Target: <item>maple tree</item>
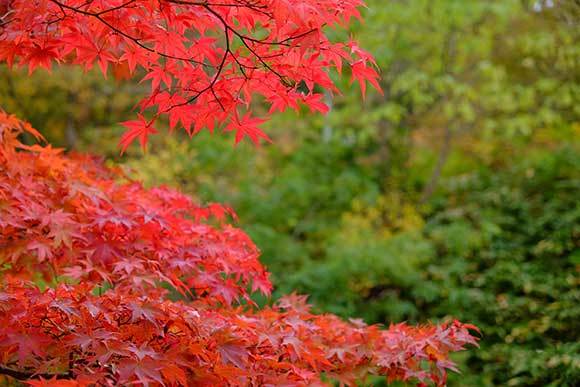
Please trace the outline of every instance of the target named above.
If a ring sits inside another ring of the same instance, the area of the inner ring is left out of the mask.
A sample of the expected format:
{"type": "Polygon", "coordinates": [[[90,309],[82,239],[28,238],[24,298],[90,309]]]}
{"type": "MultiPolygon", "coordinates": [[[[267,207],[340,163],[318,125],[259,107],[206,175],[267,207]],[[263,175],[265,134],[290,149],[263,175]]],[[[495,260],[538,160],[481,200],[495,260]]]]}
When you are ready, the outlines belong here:
{"type": "MultiPolygon", "coordinates": [[[[258,308],[251,297],[256,291],[268,296],[272,289],[268,273],[259,261],[259,251],[244,232],[228,223],[236,217],[232,209],[218,204],[200,206],[179,192],[161,187],[148,190],[90,155],[67,155],[49,145],[27,145],[19,140],[23,133],[42,142],[42,135],[26,123],[0,110],[0,353],[0,375],[35,385],[319,385],[333,379],[350,385],[368,375],[384,375],[389,380],[412,380],[445,385],[447,369],[455,369],[448,355],[478,341],[469,331],[477,328],[459,322],[415,327],[399,324],[383,329],[355,320],[345,322],[333,315],[313,315],[303,296],[291,295],[266,308],[258,308]]],[[[268,137],[257,127],[264,119],[251,116],[252,101],[265,101],[271,112],[305,104],[312,110],[326,111],[316,87],[335,90],[328,72],[332,67],[340,73],[345,62],[364,93],[367,81],[378,87],[372,58],[353,42],[330,42],[322,27],[344,25],[358,14],[359,0],[96,0],[92,1],[62,0],[0,0],[0,61],[28,67],[30,71],[58,63],[78,64],[88,69],[97,64],[105,76],[110,65],[151,82],[151,93],[141,101],[137,120],[128,121],[120,144],[123,151],[136,139],[144,148],[157,120],[167,115],[170,129],[180,126],[192,135],[205,127],[234,131],[236,142],[247,136],[256,143],[268,137]]]]}
{"type": "Polygon", "coordinates": [[[258,258],[258,251],[246,234],[226,222],[235,215],[231,209],[215,204],[203,207],[195,205],[189,197],[167,188],[146,189],[90,156],[66,155],[50,146],[24,145],[17,138],[24,131],[41,138],[36,129],[0,111],[0,256],[2,285],[0,291],[0,373],[21,380],[29,380],[31,385],[55,384],[57,379],[68,385],[116,385],[130,383],[176,385],[318,385],[327,377],[351,384],[368,374],[386,375],[391,381],[412,379],[444,385],[447,369],[455,369],[447,355],[477,341],[468,331],[475,328],[456,321],[438,326],[411,327],[401,323],[383,330],[356,320],[345,322],[335,316],[311,314],[303,296],[292,295],[282,298],[274,306],[257,309],[249,296],[254,290],[269,295],[272,286],[258,258]],[[52,285],[43,292],[33,281],[52,285]]]}
{"type": "Polygon", "coordinates": [[[1,0],[0,5],[0,60],[12,65],[28,66],[30,72],[39,67],[49,69],[55,63],[77,64],[89,70],[96,64],[105,76],[110,66],[122,67],[129,76],[137,75],[150,82],[151,91],[139,104],[140,113],[136,119],[124,123],[127,129],[119,144],[124,151],[135,139],[145,148],[149,135],[157,132],[153,124],[161,117],[168,117],[170,130],[180,126],[192,136],[204,128],[212,130],[217,125],[227,132],[235,132],[235,142],[247,137],[256,143],[269,137],[257,127],[264,120],[252,116],[249,111],[254,100],[262,101],[270,106],[270,113],[306,105],[313,111],[328,111],[319,89],[336,90],[329,73],[332,68],[340,74],[346,64],[364,92],[367,80],[379,90],[373,59],[352,40],[346,43],[330,41],[322,27],[346,26],[351,18],[358,16],[362,0],[94,0],[1,0]]]}

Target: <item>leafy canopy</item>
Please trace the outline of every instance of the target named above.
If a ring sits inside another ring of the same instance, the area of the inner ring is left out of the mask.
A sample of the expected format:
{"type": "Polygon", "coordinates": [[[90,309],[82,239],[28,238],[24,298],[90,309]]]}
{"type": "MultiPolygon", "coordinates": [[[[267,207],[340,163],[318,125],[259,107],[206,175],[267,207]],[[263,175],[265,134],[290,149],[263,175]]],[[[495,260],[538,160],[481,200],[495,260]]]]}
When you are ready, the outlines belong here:
{"type": "Polygon", "coordinates": [[[270,138],[258,128],[265,118],[253,117],[250,112],[252,103],[257,100],[266,102],[271,113],[305,105],[313,111],[327,112],[319,89],[336,90],[328,71],[335,70],[341,74],[345,63],[364,93],[367,80],[379,89],[373,58],[353,42],[332,42],[323,27],[345,27],[353,17],[358,17],[362,0],[224,0],[217,1],[157,0],[43,0],[32,2],[24,0],[2,0],[0,4],[0,61],[27,67],[30,72],[40,67],[50,70],[53,64],[77,64],[88,70],[97,64],[106,77],[109,66],[121,67],[128,76],[137,76],[150,83],[151,89],[138,105],[140,112],[135,120],[123,122],[127,130],[119,143],[123,152],[136,139],[144,148],[150,135],[157,132],[153,124],[161,117],[167,117],[171,131],[178,126],[192,136],[204,128],[212,130],[217,125],[227,132],[235,132],[236,143],[247,137],[255,143],[270,138]]]}

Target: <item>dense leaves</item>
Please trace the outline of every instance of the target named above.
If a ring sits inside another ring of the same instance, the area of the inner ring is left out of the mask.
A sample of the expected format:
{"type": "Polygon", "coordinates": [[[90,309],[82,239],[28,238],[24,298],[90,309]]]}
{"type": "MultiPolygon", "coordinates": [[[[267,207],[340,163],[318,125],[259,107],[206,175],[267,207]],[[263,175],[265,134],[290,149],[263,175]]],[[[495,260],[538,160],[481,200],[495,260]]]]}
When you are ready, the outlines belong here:
{"type": "Polygon", "coordinates": [[[430,299],[416,293],[416,298],[431,316],[450,313],[475,323],[487,334],[482,353],[468,355],[474,376],[481,374],[485,384],[573,386],[580,383],[580,334],[576,328],[580,315],[579,265],[580,209],[577,198],[580,181],[580,160],[577,142],[575,147],[565,144],[552,151],[529,155],[500,175],[490,171],[482,171],[472,176],[460,186],[456,182],[452,192],[446,191],[449,200],[440,197],[427,225],[426,234],[439,254],[440,262],[432,262],[427,277],[433,284],[434,297],[430,299]],[[458,263],[457,255],[468,257],[468,262],[462,265],[458,263]],[[462,213],[467,221],[457,218],[462,213]],[[457,201],[452,207],[448,201],[457,201]]]}
{"type": "Polygon", "coordinates": [[[219,220],[232,210],[215,204],[204,208],[196,207],[189,198],[177,192],[165,189],[144,190],[138,183],[115,184],[113,179],[116,175],[89,157],[80,156],[70,161],[63,157],[60,150],[19,145],[9,127],[5,127],[2,160],[5,170],[2,183],[3,199],[9,202],[10,211],[3,214],[1,224],[10,243],[3,247],[2,253],[10,264],[12,275],[29,280],[31,274],[40,275],[47,281],[57,281],[56,273],[63,273],[77,281],[103,281],[128,294],[155,287],[161,280],[180,290],[194,289],[198,297],[207,296],[228,304],[239,298],[248,298],[247,289],[249,285],[268,294],[270,290],[269,278],[258,260],[258,250],[241,230],[225,225],[219,229],[197,222],[214,214],[219,220]],[[31,159],[29,164],[23,163],[25,156],[8,147],[18,147],[41,153],[42,157],[31,159]]]}
{"type": "Polygon", "coordinates": [[[410,327],[402,323],[385,330],[353,320],[347,323],[332,315],[313,315],[303,297],[293,295],[282,298],[275,306],[256,310],[248,294],[257,290],[268,295],[271,288],[267,273],[258,261],[258,250],[243,232],[225,223],[225,216],[232,211],[220,206],[198,207],[186,196],[166,188],[145,189],[89,157],[65,155],[50,147],[24,145],[17,139],[24,131],[40,138],[40,134],[14,117],[0,112],[0,215],[1,258],[3,283],[0,293],[0,373],[18,379],[69,379],[80,385],[93,384],[114,385],[131,383],[177,385],[193,384],[208,385],[311,385],[334,379],[351,384],[368,374],[384,375],[390,380],[412,380],[445,384],[447,369],[455,369],[447,355],[477,341],[468,331],[474,327],[455,322],[438,326],[410,327]],[[42,292],[30,279],[54,285],[42,292]],[[170,291],[181,293],[180,301],[171,301],[170,291]]]}
{"type": "Polygon", "coordinates": [[[301,102],[314,111],[326,111],[318,87],[335,91],[334,83],[328,75],[330,68],[342,73],[344,64],[349,66],[353,80],[359,81],[364,94],[367,80],[378,88],[377,77],[372,58],[352,41],[345,43],[331,42],[322,28],[346,26],[353,17],[358,17],[361,0],[303,0],[299,1],[267,0],[180,1],[176,0],[103,0],[86,2],[81,0],[44,0],[35,2],[16,0],[3,3],[0,9],[0,61],[27,67],[30,72],[40,67],[50,70],[54,63],[73,63],[89,69],[97,65],[105,76],[109,67],[121,67],[130,75],[141,75],[144,81],[150,81],[150,93],[139,104],[141,112],[148,114],[124,123],[127,129],[120,144],[123,151],[137,138],[144,148],[151,133],[156,133],[152,125],[161,116],[168,116],[170,128],[181,127],[192,135],[205,128],[213,129],[216,123],[226,131],[233,131],[237,142],[247,136],[255,143],[268,138],[258,127],[261,120],[249,117],[249,109],[258,94],[274,110],[298,109],[301,102]]]}
{"type": "Polygon", "coordinates": [[[98,297],[90,296],[90,286],[62,286],[40,293],[38,289],[16,285],[3,287],[0,304],[4,313],[0,344],[4,354],[5,374],[23,379],[39,376],[75,379],[81,386],[88,383],[123,384],[132,382],[177,385],[241,385],[320,384],[319,373],[352,384],[367,373],[371,364],[375,372],[388,374],[391,379],[408,379],[431,380],[442,384],[444,379],[435,368],[454,368],[446,359],[448,352],[459,348],[461,344],[473,342],[465,327],[458,323],[436,327],[414,328],[398,324],[385,331],[359,323],[346,323],[331,315],[312,316],[301,300],[283,299],[277,306],[254,313],[231,309],[211,310],[197,303],[187,304],[130,296],[114,291],[98,297]],[[429,371],[419,368],[420,361],[431,361],[434,368],[429,371]]]}

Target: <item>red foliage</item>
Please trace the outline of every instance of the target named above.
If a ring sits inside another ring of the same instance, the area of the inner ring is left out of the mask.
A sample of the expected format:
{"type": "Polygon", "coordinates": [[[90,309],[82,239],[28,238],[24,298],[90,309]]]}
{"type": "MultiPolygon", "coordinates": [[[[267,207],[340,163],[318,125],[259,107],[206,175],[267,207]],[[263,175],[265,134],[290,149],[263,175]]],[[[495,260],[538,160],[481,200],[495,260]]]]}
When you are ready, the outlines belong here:
{"type": "Polygon", "coordinates": [[[347,26],[353,17],[358,18],[362,0],[64,0],[0,0],[0,62],[28,67],[30,71],[40,67],[50,70],[53,63],[72,63],[88,69],[97,64],[105,76],[110,66],[126,68],[119,74],[130,73],[150,82],[151,92],[140,102],[141,117],[125,123],[127,130],[120,143],[123,151],[137,138],[145,148],[149,134],[156,133],[153,124],[161,116],[168,116],[170,128],[183,127],[191,136],[206,127],[212,130],[216,124],[226,131],[234,131],[236,143],[246,136],[255,143],[268,138],[256,125],[263,121],[249,116],[250,106],[257,96],[271,106],[271,110],[298,109],[301,102],[315,112],[328,110],[321,101],[320,88],[335,91],[334,83],[329,76],[331,69],[341,73],[344,66],[348,66],[352,79],[360,82],[364,94],[366,81],[379,88],[372,58],[353,42],[331,42],[322,27],[338,28],[347,26]]]}
{"type": "Polygon", "coordinates": [[[384,330],[355,320],[346,323],[334,315],[312,315],[304,297],[290,295],[269,308],[257,309],[248,297],[253,291],[270,292],[268,274],[258,261],[258,250],[246,235],[226,222],[232,210],[218,205],[198,207],[186,195],[164,188],[146,189],[87,156],[66,156],[51,147],[23,145],[17,138],[23,131],[41,137],[32,127],[0,111],[0,322],[0,373],[36,386],[113,385],[137,384],[170,385],[319,385],[330,378],[350,384],[370,374],[384,375],[390,380],[412,380],[444,385],[447,369],[454,369],[447,355],[477,341],[468,331],[474,327],[456,322],[439,326],[410,327],[401,323],[384,330]],[[32,280],[50,285],[42,292],[32,280]]]}

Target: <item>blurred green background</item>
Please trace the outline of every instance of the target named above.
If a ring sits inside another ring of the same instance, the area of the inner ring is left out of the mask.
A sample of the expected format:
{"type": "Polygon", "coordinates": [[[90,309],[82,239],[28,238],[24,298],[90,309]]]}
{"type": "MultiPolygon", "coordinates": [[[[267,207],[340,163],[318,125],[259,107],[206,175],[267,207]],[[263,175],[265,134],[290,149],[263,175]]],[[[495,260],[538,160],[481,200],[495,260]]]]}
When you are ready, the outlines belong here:
{"type": "Polygon", "coordinates": [[[361,316],[369,323],[441,321],[452,316],[482,328],[481,348],[457,355],[463,374],[451,376],[450,386],[580,386],[580,2],[573,0],[408,0],[368,0],[363,19],[351,33],[378,59],[385,96],[371,93],[364,102],[347,80],[340,80],[343,95],[326,96],[332,107],[329,116],[282,114],[266,125],[275,144],[257,148],[245,143],[234,148],[232,136],[204,133],[191,139],[182,134],[157,136],[147,154],[134,147],[121,158],[116,145],[122,130],[118,122],[132,118],[131,108],[145,91],[136,82],[105,80],[97,73],[84,74],[76,69],[55,69],[50,77],[43,71],[30,76],[0,67],[0,107],[32,122],[54,145],[98,154],[126,167],[130,174],[150,185],[164,184],[180,188],[203,202],[216,201],[231,204],[240,216],[240,224],[263,250],[262,260],[272,272],[277,294],[295,291],[308,294],[317,311],[333,312],[345,317],[361,316]]]}

